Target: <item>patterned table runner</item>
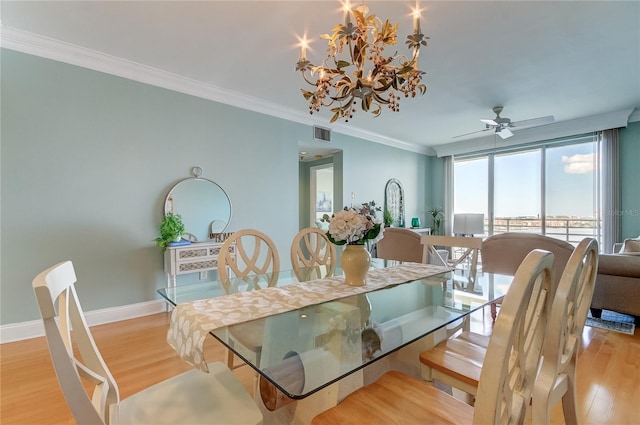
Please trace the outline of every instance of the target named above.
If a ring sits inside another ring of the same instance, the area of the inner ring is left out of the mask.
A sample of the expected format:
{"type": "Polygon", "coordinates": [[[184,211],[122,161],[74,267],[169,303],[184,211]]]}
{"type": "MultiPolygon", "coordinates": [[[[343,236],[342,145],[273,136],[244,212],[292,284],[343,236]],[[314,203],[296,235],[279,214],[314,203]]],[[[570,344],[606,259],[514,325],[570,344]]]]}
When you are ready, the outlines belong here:
{"type": "Polygon", "coordinates": [[[169,344],[185,362],[203,371],[208,372],[207,363],[204,357],[203,347],[205,339],[210,331],[223,327],[245,322],[357,294],[369,292],[389,286],[424,278],[451,270],[450,268],[429,264],[405,263],[397,266],[370,270],[367,275],[367,285],[360,287],[346,285],[342,276],[297,283],[281,287],[272,287],[255,291],[241,292],[213,298],[178,304],[172,313],[170,327],[167,338],[169,344]]]}

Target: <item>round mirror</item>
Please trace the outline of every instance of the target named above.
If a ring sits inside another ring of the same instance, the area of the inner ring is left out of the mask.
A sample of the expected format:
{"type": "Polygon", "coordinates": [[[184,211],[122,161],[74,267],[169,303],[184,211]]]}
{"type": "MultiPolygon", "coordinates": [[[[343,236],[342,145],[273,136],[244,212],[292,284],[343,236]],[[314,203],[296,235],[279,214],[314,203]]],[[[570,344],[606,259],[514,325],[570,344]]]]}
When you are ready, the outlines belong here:
{"type": "Polygon", "coordinates": [[[164,210],[165,214],[172,212],[181,216],[185,227],[185,232],[189,234],[183,238],[200,241],[210,240],[213,234],[224,232],[230,221],[232,214],[231,202],[226,192],[213,181],[199,177],[185,179],[179,182],[171,189],[166,198],[164,210]]]}

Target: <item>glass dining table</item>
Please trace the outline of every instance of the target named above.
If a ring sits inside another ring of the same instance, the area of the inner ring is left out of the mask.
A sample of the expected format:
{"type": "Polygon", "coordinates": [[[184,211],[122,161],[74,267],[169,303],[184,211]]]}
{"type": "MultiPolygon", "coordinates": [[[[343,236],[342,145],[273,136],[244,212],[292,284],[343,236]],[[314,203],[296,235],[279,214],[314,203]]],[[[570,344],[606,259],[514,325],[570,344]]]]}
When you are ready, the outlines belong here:
{"type": "MultiPolygon", "coordinates": [[[[478,272],[475,279],[469,279],[466,270],[450,270],[374,290],[301,307],[257,319],[211,330],[210,334],[239,357],[259,374],[261,396],[268,410],[274,410],[291,401],[303,399],[318,392],[430,335],[462,323],[466,316],[503,297],[511,284],[512,277],[478,272]],[[240,341],[257,340],[258,349],[248,352],[240,341]]],[[[208,281],[160,289],[159,294],[174,306],[201,300],[224,297],[231,293],[248,292],[270,287],[283,287],[312,279],[322,279],[324,271],[318,268],[281,271],[277,274],[254,275],[247,279],[235,279],[230,282],[208,281]]],[[[373,259],[372,269],[391,269],[401,263],[396,261],[373,259]]],[[[338,267],[334,276],[340,276],[342,272],[338,267]]]]}

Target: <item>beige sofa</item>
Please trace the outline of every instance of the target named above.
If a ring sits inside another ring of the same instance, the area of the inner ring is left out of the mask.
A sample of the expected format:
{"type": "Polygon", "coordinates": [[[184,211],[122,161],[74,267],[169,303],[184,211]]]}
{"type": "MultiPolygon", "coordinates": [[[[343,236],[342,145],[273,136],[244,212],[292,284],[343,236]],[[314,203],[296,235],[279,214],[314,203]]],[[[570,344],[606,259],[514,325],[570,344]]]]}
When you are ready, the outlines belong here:
{"type": "MultiPolygon", "coordinates": [[[[640,325],[640,251],[632,252],[636,249],[640,250],[640,245],[635,245],[627,241],[623,244],[619,244],[615,250],[630,251],[616,254],[600,254],[598,270],[591,307],[593,317],[600,317],[602,310],[608,310],[636,316],[636,322],[640,325]]],[[[482,250],[482,266],[484,271],[508,274],[513,274],[524,257],[532,249],[536,248],[548,250],[554,253],[556,282],[560,279],[563,270],[573,250],[573,246],[566,242],[539,235],[520,233],[508,233],[491,236],[484,240],[482,250]]]]}
{"type": "Polygon", "coordinates": [[[591,307],[592,316],[599,317],[603,309],[636,316],[636,323],[640,323],[640,251],[633,251],[634,242],[628,243],[633,240],[626,240],[622,247],[622,252],[614,254],[600,254],[599,259],[599,264],[591,307]]]}

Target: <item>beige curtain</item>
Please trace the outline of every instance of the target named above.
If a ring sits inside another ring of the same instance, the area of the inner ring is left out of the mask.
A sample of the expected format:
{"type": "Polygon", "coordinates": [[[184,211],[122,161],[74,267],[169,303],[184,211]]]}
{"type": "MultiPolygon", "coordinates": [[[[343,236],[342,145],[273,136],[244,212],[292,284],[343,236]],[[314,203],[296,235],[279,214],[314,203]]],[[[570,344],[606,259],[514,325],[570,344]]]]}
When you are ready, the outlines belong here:
{"type": "Polygon", "coordinates": [[[612,129],[599,132],[600,167],[601,165],[600,186],[600,213],[602,221],[602,243],[601,252],[610,254],[613,250],[613,244],[620,241],[620,219],[619,215],[620,209],[619,166],[618,156],[619,154],[619,148],[618,129],[612,129]]]}
{"type": "Polygon", "coordinates": [[[443,235],[453,235],[453,222],[454,200],[454,166],[453,168],[454,159],[453,155],[444,158],[444,198],[444,215],[445,219],[443,225],[443,235]]]}

